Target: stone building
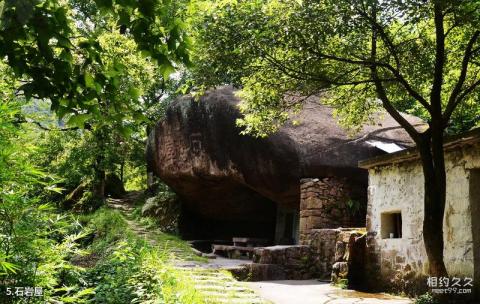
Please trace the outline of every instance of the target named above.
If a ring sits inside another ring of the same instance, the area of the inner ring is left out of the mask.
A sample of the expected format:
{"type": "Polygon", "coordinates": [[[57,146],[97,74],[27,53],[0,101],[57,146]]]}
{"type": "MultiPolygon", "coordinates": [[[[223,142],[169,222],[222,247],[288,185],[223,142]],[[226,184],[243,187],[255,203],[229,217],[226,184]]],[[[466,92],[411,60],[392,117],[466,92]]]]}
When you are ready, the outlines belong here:
{"type": "MultiPolygon", "coordinates": [[[[184,238],[192,240],[230,240],[234,237],[254,237],[268,239],[271,245],[286,244],[307,244],[311,235],[318,235],[317,229],[364,226],[367,196],[367,170],[358,168],[358,160],[382,155],[390,151],[412,146],[412,142],[404,130],[387,114],[378,113],[374,124],[365,124],[354,137],[340,127],[333,116],[334,108],[319,104],[319,97],[311,97],[304,101],[304,108],[295,118],[300,124],[288,124],[267,138],[255,138],[241,134],[235,123],[240,116],[238,105],[241,101],[232,87],[227,86],[208,91],[198,101],[190,96],[183,96],[174,101],[167,109],[166,118],[158,123],[149,135],[147,150],[148,169],[176,192],[183,200],[180,224],[180,233],[184,238]]],[[[421,126],[422,122],[415,117],[404,115],[412,124],[421,126]]]]}
{"type": "MultiPolygon", "coordinates": [[[[423,240],[422,228],[424,215],[423,200],[424,195],[422,166],[414,148],[360,162],[359,166],[369,171],[369,180],[367,216],[367,257],[371,271],[369,275],[377,285],[381,281],[390,287],[406,291],[424,290],[427,282],[425,278],[428,268],[427,258],[423,240]]],[[[447,176],[447,197],[444,222],[444,259],[449,275],[462,278],[469,277],[480,283],[480,128],[446,140],[444,145],[447,176]]]]}

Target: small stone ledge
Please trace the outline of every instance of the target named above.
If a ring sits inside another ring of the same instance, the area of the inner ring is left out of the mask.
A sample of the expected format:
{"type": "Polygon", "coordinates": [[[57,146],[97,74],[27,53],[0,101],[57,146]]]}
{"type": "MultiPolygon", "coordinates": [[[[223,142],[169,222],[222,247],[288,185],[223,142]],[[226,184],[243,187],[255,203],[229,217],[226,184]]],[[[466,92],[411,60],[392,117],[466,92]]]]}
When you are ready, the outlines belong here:
{"type": "Polygon", "coordinates": [[[314,258],[312,254],[311,247],[306,245],[293,245],[289,246],[276,246],[256,248],[253,255],[254,264],[260,264],[277,265],[285,271],[281,278],[273,278],[278,280],[283,278],[295,280],[316,278],[317,270],[314,263],[314,258]]]}

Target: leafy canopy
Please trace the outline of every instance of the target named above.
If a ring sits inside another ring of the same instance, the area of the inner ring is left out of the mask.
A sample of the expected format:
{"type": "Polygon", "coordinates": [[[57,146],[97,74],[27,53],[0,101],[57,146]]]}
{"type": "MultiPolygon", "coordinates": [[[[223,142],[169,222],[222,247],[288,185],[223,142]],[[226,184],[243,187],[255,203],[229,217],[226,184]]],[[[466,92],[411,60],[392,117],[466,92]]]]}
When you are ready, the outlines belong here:
{"type": "Polygon", "coordinates": [[[197,64],[192,73],[198,85],[234,84],[243,88],[241,109],[245,115],[239,122],[248,133],[264,136],[278,129],[299,106],[289,95],[322,95],[322,102],[334,105],[343,125],[350,127],[358,126],[374,112],[385,105],[383,98],[378,98],[377,84],[384,88],[386,100],[394,112],[405,111],[432,121],[432,84],[438,77],[436,70],[437,46],[435,8],[439,8],[443,16],[441,24],[444,29],[444,61],[440,66],[442,119],[452,132],[468,129],[478,124],[480,112],[478,88],[480,81],[480,44],[478,39],[480,24],[480,2],[461,0],[449,1],[422,1],[328,0],[324,1],[304,0],[266,1],[248,0],[244,1],[220,1],[203,10],[203,14],[194,21],[196,47],[193,53],[193,60],[197,64]],[[372,32],[374,36],[376,44],[372,44],[372,32]]]}
{"type": "MultiPolygon", "coordinates": [[[[13,70],[17,79],[22,79],[22,85],[17,88],[17,94],[23,94],[26,98],[51,99],[52,110],[62,117],[67,114],[76,114],[73,123],[80,125],[92,116],[101,116],[101,103],[105,103],[110,93],[115,92],[121,87],[123,78],[129,77],[125,64],[115,58],[111,58],[112,50],[108,48],[126,46],[127,51],[140,54],[156,63],[163,78],[167,78],[173,72],[176,64],[189,64],[188,41],[181,19],[177,12],[180,4],[167,0],[99,0],[95,1],[81,0],[29,0],[25,1],[3,0],[0,3],[0,58],[4,59],[13,70]],[[112,36],[106,36],[105,31],[110,31],[112,36]],[[129,43],[122,43],[129,39],[129,43]]],[[[121,107],[130,102],[138,102],[143,90],[131,87],[121,99],[109,100],[109,107],[121,107]]],[[[111,117],[116,120],[122,119],[120,110],[111,117]]]]}

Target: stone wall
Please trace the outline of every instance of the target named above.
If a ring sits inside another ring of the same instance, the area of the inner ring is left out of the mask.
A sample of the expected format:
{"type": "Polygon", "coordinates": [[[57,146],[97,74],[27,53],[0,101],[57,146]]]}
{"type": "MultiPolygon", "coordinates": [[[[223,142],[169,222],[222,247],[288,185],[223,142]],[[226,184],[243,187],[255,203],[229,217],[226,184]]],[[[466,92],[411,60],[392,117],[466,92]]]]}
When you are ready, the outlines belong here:
{"type": "Polygon", "coordinates": [[[362,281],[363,267],[365,256],[365,230],[352,228],[340,228],[336,229],[312,229],[305,242],[311,249],[316,270],[316,274],[318,278],[335,282],[345,279],[352,285],[358,285],[362,281]]]}
{"type": "Polygon", "coordinates": [[[284,278],[292,280],[299,280],[315,278],[317,272],[315,263],[311,248],[308,246],[297,245],[285,246],[278,245],[274,246],[254,249],[253,261],[255,264],[270,265],[277,265],[281,266],[284,272],[284,278]]]}
{"type": "Polygon", "coordinates": [[[337,239],[335,250],[335,262],[332,267],[331,280],[334,283],[340,283],[347,284],[351,288],[365,288],[365,267],[366,235],[364,231],[348,230],[350,231],[342,231],[337,239]]]}
{"type": "Polygon", "coordinates": [[[365,207],[366,203],[361,196],[361,192],[354,188],[355,183],[349,183],[345,178],[329,177],[323,178],[305,178],[300,180],[301,188],[300,215],[300,244],[305,244],[312,230],[317,229],[345,227],[360,227],[365,225],[365,207]]]}
{"type": "Polygon", "coordinates": [[[318,277],[325,280],[330,279],[333,264],[335,263],[335,255],[336,243],[340,233],[340,229],[312,229],[303,241],[304,244],[310,247],[314,255],[315,263],[317,269],[318,277]]]}
{"type": "Polygon", "coordinates": [[[254,249],[252,264],[230,270],[238,279],[253,281],[276,280],[294,280],[317,279],[332,281],[336,283],[348,283],[349,286],[358,287],[364,282],[365,248],[365,229],[356,229],[340,228],[338,229],[316,229],[312,230],[305,245],[296,245],[261,247],[254,249]]]}
{"type": "MultiPolygon", "coordinates": [[[[423,220],[424,216],[423,201],[424,196],[422,167],[419,161],[410,161],[392,164],[369,168],[369,180],[367,222],[367,257],[369,278],[375,287],[383,287],[414,293],[427,289],[425,276],[428,272],[428,261],[423,241],[423,220]],[[401,236],[397,238],[382,237],[382,215],[391,212],[401,212],[401,236]]],[[[480,168],[480,144],[476,144],[457,148],[446,152],[447,190],[447,198],[444,222],[444,259],[449,275],[459,277],[474,277],[474,268],[478,269],[479,265],[474,265],[474,254],[480,250],[480,244],[473,244],[472,231],[472,217],[471,210],[469,195],[473,188],[480,185],[471,185],[470,178],[472,170],[480,168]]]]}

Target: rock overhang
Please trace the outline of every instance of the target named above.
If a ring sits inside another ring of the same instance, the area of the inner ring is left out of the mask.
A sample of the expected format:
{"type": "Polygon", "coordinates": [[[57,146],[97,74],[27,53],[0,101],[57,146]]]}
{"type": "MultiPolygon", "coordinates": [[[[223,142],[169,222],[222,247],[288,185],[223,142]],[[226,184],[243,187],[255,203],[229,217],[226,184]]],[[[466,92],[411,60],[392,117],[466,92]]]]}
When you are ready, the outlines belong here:
{"type": "MultiPolygon", "coordinates": [[[[318,99],[311,98],[305,101],[305,106],[296,119],[301,123],[297,125],[288,124],[267,138],[256,138],[246,135],[240,135],[241,129],[236,125],[236,121],[241,115],[237,106],[240,101],[232,87],[227,86],[208,91],[197,102],[192,96],[183,96],[177,99],[168,107],[165,119],[158,122],[149,136],[147,151],[148,169],[176,191],[183,199],[190,210],[203,217],[220,220],[225,219],[259,221],[266,218],[270,222],[276,208],[270,202],[286,207],[299,209],[300,191],[299,182],[302,177],[340,176],[349,178],[356,182],[366,184],[367,171],[358,167],[358,160],[374,157],[385,153],[366,141],[377,140],[388,143],[396,143],[405,147],[414,145],[405,132],[389,115],[379,115],[376,125],[365,125],[359,133],[353,137],[338,125],[333,116],[333,108],[320,104],[318,99]]],[[[416,125],[423,125],[420,119],[405,115],[410,122],[416,125]]]]}

